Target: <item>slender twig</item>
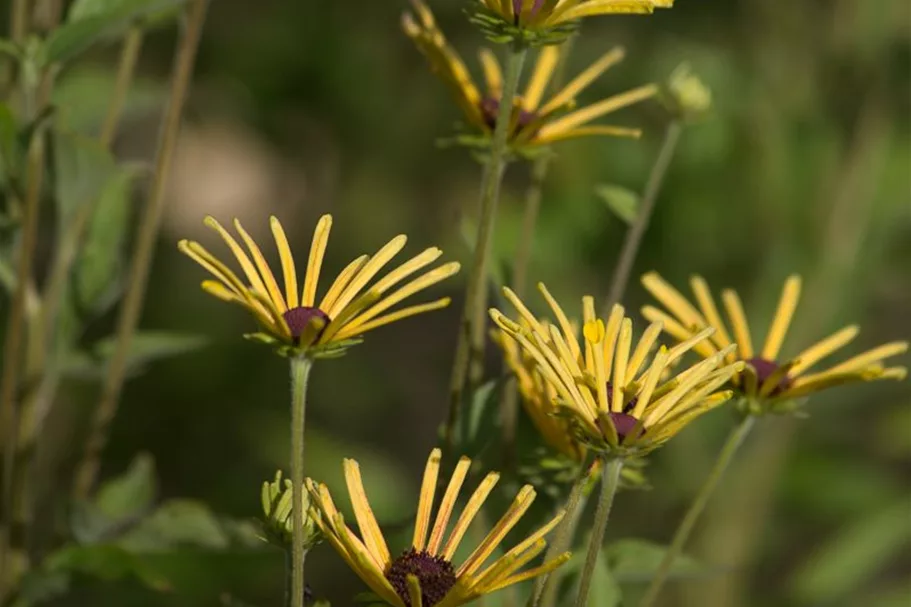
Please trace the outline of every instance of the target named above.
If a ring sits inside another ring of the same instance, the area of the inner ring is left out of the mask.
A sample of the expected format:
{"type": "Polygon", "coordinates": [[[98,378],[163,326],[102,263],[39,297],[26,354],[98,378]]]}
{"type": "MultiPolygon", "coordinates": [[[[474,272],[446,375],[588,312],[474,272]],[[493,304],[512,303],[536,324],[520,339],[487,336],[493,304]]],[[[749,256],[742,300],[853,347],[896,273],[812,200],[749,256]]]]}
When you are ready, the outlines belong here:
{"type": "MultiPolygon", "coordinates": [[[[30,144],[28,158],[27,184],[24,208],[24,215],[15,289],[10,307],[4,344],[2,377],[0,377],[0,434],[3,450],[3,483],[0,506],[0,571],[5,571],[7,557],[10,549],[10,530],[13,524],[13,480],[17,447],[18,421],[17,395],[21,377],[19,375],[23,355],[22,337],[25,320],[26,297],[31,284],[31,277],[37,240],[41,185],[43,180],[45,148],[43,128],[39,127],[30,144]]],[[[0,600],[6,596],[5,575],[0,575],[0,600]]]]}
{"type": "MultiPolygon", "coordinates": [[[[585,496],[584,490],[589,481],[589,477],[591,473],[591,457],[586,455],[571,489],[564,507],[565,514],[555,531],[553,539],[548,545],[543,562],[549,562],[561,554],[569,550],[579,518],[584,510],[585,496]]],[[[546,575],[536,579],[532,593],[527,603],[527,607],[552,606],[555,602],[560,576],[558,569],[546,575]]]]}
{"type": "Polygon", "coordinates": [[[721,450],[715,463],[697,495],[674,534],[671,544],[661,561],[640,604],[640,607],[650,607],[656,600],[670,572],[675,560],[679,557],[695,525],[725,472],[755,423],[755,417],[747,414],[732,430],[721,450]]]}
{"type": "Polygon", "coordinates": [[[12,41],[16,43],[23,43],[28,30],[29,12],[30,0],[12,0],[11,6],[10,29],[10,36],[12,41]]]}
{"type": "Polygon", "coordinates": [[[175,60],[170,94],[162,125],[156,161],[155,176],[142,218],[129,274],[130,278],[119,315],[115,348],[109,364],[99,404],[92,419],[89,437],[77,471],[74,492],[76,499],[83,499],[89,494],[97,476],[100,456],[106,444],[110,425],[117,411],[119,397],[126,374],[131,343],[140,315],[164,203],[165,191],[179,131],[182,112],[192,74],[209,0],[194,0],[188,11],[186,26],[175,60]]]}
{"type": "Polygon", "coordinates": [[[578,593],[575,604],[576,607],[586,607],[596,565],[602,546],[607,524],[611,510],[614,497],[618,488],[620,475],[623,463],[622,459],[617,458],[602,462],[601,491],[595,514],[594,522],[586,559],[583,566],[578,593]]]}
{"type": "Polygon", "coordinates": [[[652,168],[634,221],[626,233],[622,249],[612,276],[611,286],[604,307],[604,317],[609,316],[611,308],[622,300],[643,237],[646,231],[655,207],[658,196],[682,130],[681,122],[672,119],[667,125],[660,151],[652,168]]]}
{"type": "Polygon", "coordinates": [[[300,506],[303,502],[304,464],[304,455],[306,396],[309,374],[312,367],[312,360],[305,356],[294,356],[290,362],[292,403],[291,408],[291,447],[292,513],[292,574],[291,603],[292,607],[303,607],[305,589],[304,566],[305,553],[304,522],[306,514],[300,506]]]}
{"type": "Polygon", "coordinates": [[[128,91],[131,86],[136,65],[141,50],[144,34],[142,27],[138,24],[133,24],[125,36],[122,46],[114,88],[99,136],[99,140],[105,147],[109,147],[114,138],[118,127],[128,91]]]}
{"type": "Polygon", "coordinates": [[[449,410],[444,440],[450,448],[454,443],[455,432],[466,382],[472,357],[476,355],[471,348],[475,325],[486,318],[486,290],[487,270],[493,242],[494,226],[505,160],[513,102],[527,51],[524,46],[512,46],[507,59],[503,93],[500,103],[496,126],[494,131],[481,194],[480,215],[473,259],[459,331],[450,386],[449,410]]]}

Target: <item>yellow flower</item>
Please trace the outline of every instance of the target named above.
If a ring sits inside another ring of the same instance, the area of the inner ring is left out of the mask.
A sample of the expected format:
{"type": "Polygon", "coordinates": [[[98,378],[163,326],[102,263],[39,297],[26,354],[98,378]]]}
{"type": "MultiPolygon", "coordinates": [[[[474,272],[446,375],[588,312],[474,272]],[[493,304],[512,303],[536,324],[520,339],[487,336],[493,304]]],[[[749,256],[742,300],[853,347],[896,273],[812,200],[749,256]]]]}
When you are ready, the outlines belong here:
{"type": "MultiPolygon", "coordinates": [[[[551,46],[541,50],[524,93],[516,98],[508,142],[514,151],[529,151],[561,140],[596,135],[639,137],[642,131],[636,129],[605,125],[589,125],[597,118],[652,97],[659,91],[655,85],[649,84],[608,98],[580,109],[575,109],[575,97],[609,68],[623,60],[624,50],[616,48],[607,53],[576,77],[559,92],[545,102],[543,97],[559,60],[559,48],[551,46]]],[[[409,13],[403,15],[403,29],[427,58],[432,68],[450,88],[468,124],[480,137],[480,145],[489,144],[496,122],[502,90],[502,70],[494,54],[485,48],[480,52],[480,59],[486,84],[486,92],[482,95],[461,58],[449,44],[435,23],[431,13],[421,0],[412,0],[417,18],[409,13]]]]}
{"type": "Polygon", "coordinates": [[[514,41],[525,44],[552,44],[560,41],[573,32],[582,18],[613,14],[650,14],[657,8],[671,8],[674,0],[478,0],[480,7],[476,14],[472,16],[472,21],[482,29],[489,38],[498,42],[514,41]]]}
{"type": "Polygon", "coordinates": [[[907,373],[904,367],[885,367],[884,359],[907,351],[908,342],[892,342],[867,351],[823,371],[808,373],[815,365],[853,340],[860,331],[856,325],[849,326],[810,346],[792,358],[780,359],[780,352],[800,296],[801,278],[793,274],[786,280],[778,306],[761,351],[754,351],[751,333],[740,298],[734,290],[723,290],[721,297],[733,333],[729,331],[719,312],[707,283],[701,276],[693,276],[690,282],[695,298],[696,306],[655,272],[643,275],[642,284],[663,305],[667,312],[647,305],[641,310],[646,319],[664,322],[664,330],[677,340],[690,340],[693,335],[708,326],[716,329],[711,340],[699,343],[692,349],[702,357],[715,357],[722,352],[729,363],[738,360],[746,363],[742,371],[734,375],[732,382],[743,395],[754,401],[787,401],[840,384],[881,379],[903,379],[907,373]]]}
{"type": "MultiPolygon", "coordinates": [[[[578,462],[582,462],[586,451],[585,446],[576,441],[570,432],[567,420],[556,415],[557,411],[556,399],[558,395],[555,388],[545,380],[538,368],[533,357],[519,347],[517,342],[500,328],[493,336],[493,340],[502,350],[505,364],[514,375],[523,406],[530,419],[547,444],[556,451],[578,462]]],[[[540,320],[543,326],[549,327],[550,323],[545,320],[540,320]]],[[[519,321],[525,330],[529,328],[524,321],[519,321]]]]}
{"type": "Polygon", "coordinates": [[[520,572],[522,568],[541,553],[547,545],[543,538],[562,520],[563,512],[486,567],[486,562],[534,501],[536,492],[529,484],[523,487],[506,513],[457,569],[452,560],[467,530],[500,477],[497,473],[489,473],[474,492],[450,529],[449,524],[460,491],[471,465],[471,459],[461,458],[439,503],[435,520],[431,530],[431,516],[438,480],[441,452],[434,448],[427,462],[421,488],[412,543],[400,556],[393,558],[369,504],[362,482],[360,470],[356,460],[344,460],[344,473],[353,510],[360,532],[360,538],[348,527],[338,511],[326,486],[307,479],[307,487],[311,494],[313,515],[328,540],[351,568],[383,601],[395,607],[454,607],[468,603],[481,596],[549,572],[565,562],[571,556],[566,553],[548,562],[520,572]]]}
{"type": "Polygon", "coordinates": [[[628,457],[644,455],[663,444],[699,415],[727,401],[732,396],[732,391],[716,391],[744,366],[740,363],[721,365],[726,350],[662,381],[662,375],[687,352],[708,338],[713,329],[706,329],[671,349],[661,346],[654,356],[650,354],[662,330],[662,323],[654,323],[646,329],[636,347],[632,348],[632,323],[620,305],[614,307],[606,323],[596,317],[593,297],[583,297],[583,344],[578,339],[576,333],[563,310],[543,285],[539,283],[539,288],[557,320],[555,325],[538,321],[512,291],[504,288],[504,293],[529,329],[493,309],[490,314],[498,326],[516,340],[522,350],[534,359],[538,370],[557,393],[554,403],[561,414],[571,421],[576,439],[603,453],[628,457]]]}
{"type": "Polygon", "coordinates": [[[317,223],[303,280],[302,290],[298,292],[298,277],[290,247],[280,222],[274,216],[269,219],[281,263],[284,283],[283,292],[261,251],[236,218],[233,224],[250,254],[212,217],[206,217],[205,224],[216,231],[228,246],[242,269],[246,282],[197,242],[180,240],[179,249],[209,271],[217,280],[204,280],[201,288],[219,299],[240,305],[253,315],[262,330],[249,337],[280,346],[284,352],[306,353],[313,356],[326,356],[338,354],[368,331],[401,319],[448,305],[449,297],[388,312],[392,307],[414,294],[456,273],[459,268],[458,262],[450,262],[424,273],[390,293],[392,288],[438,259],[443,251],[431,247],[407,261],[371,285],[367,286],[405,245],[408,237],[401,235],[395,237],[372,256],[362,255],[351,262],[336,278],[317,305],[317,286],[332,223],[332,216],[324,215],[317,223]]]}

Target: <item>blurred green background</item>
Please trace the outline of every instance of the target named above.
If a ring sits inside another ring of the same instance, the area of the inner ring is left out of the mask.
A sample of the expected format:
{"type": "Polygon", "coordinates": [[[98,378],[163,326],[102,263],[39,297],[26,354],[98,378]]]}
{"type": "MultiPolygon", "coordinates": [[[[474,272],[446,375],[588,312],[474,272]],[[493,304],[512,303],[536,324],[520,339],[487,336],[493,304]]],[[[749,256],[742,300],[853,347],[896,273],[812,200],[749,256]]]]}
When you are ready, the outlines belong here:
{"type": "MultiPolygon", "coordinates": [[[[242,310],[217,302],[197,288],[203,272],[175,250],[178,238],[194,238],[224,255],[215,236],[202,226],[203,215],[239,219],[263,243],[270,213],[280,217],[301,260],[319,214],[330,212],[336,217],[324,275],[402,232],[410,236],[408,252],[439,244],[449,258],[468,259],[456,225],[476,201],[480,168],[464,150],[434,146],[459,117],[456,107],[398,26],[405,2],[316,2],[219,0],[210,7],[142,327],[206,335],[209,347],[150,367],[127,386],[104,463],[103,476],[121,473],[139,451],[155,457],[162,496],[202,499],[221,514],[245,519],[259,515],[259,486],[288,460],[287,370],[283,361],[240,337],[253,327],[242,310]]],[[[633,275],[655,268],[680,287],[697,271],[715,287],[739,288],[758,330],[767,325],[786,275],[800,272],[806,287],[785,351],[789,354],[853,321],[864,328],[850,352],[911,335],[911,229],[909,113],[909,3],[898,0],[770,1],[678,1],[676,7],[650,16],[587,20],[568,64],[574,74],[615,44],[627,47],[627,59],[583,93],[583,104],[665,76],[686,60],[713,90],[714,110],[702,123],[686,128],[633,275]]],[[[807,421],[764,420],[716,497],[691,551],[711,572],[668,588],[663,604],[714,607],[745,605],[906,605],[911,593],[911,391],[906,381],[833,390],[812,400],[807,421]]],[[[359,459],[378,518],[394,526],[411,516],[424,463],[445,413],[446,391],[465,274],[437,288],[456,299],[449,309],[378,330],[341,360],[319,363],[312,378],[307,430],[308,473],[329,483],[342,503],[341,457],[359,459]]],[[[624,111],[609,122],[644,128],[642,141],[595,139],[562,144],[548,178],[531,277],[545,282],[571,310],[584,293],[604,297],[625,227],[592,193],[597,184],[610,183],[640,190],[660,144],[663,110],[653,102],[624,111]]],[[[159,558],[175,584],[171,593],[155,594],[132,582],[83,581],[71,605],[214,605],[222,592],[253,605],[277,605],[282,595],[282,555],[271,550],[218,553],[198,550],[159,558]]],[[[722,411],[698,422],[652,458],[649,474],[654,490],[621,494],[608,530],[610,539],[637,537],[665,543],[705,474],[732,420],[722,411]]],[[[164,29],[151,35],[141,57],[140,74],[116,148],[123,159],[150,159],[176,33],[164,29]]],[[[57,101],[73,122],[95,131],[104,109],[117,48],[102,48],[62,75],[57,101]]],[[[354,579],[328,546],[320,546],[308,560],[309,580],[316,594],[348,606],[354,579]]],[[[528,167],[514,164],[508,172],[498,227],[498,254],[508,261],[517,236],[528,167]]],[[[472,68],[481,38],[465,21],[463,1],[431,4],[443,29],[472,68]]],[[[74,385],[67,395],[87,407],[94,401],[94,386],[74,385]]],[[[624,303],[635,311],[646,297],[634,282],[624,303]]],[[[500,370],[494,351],[489,357],[491,374],[500,370]]]]}

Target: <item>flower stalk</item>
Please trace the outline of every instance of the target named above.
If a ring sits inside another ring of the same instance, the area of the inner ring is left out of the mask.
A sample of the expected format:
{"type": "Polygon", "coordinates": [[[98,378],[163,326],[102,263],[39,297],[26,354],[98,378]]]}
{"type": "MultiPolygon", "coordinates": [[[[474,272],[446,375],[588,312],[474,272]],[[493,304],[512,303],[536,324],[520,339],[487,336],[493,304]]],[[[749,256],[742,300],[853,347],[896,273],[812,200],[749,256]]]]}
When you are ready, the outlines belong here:
{"type": "Polygon", "coordinates": [[[601,490],[595,516],[589,545],[580,580],[579,590],[574,607],[585,607],[588,603],[588,598],[595,568],[602,546],[607,524],[611,510],[613,501],[619,485],[620,474],[624,461],[618,457],[610,460],[605,459],[602,463],[601,490]]]}
{"type": "Polygon", "coordinates": [[[754,425],[756,416],[746,414],[737,426],[732,430],[723,446],[715,463],[707,478],[674,534],[672,542],[664,556],[641,602],[639,607],[649,607],[655,603],[675,561],[680,555],[695,525],[705,508],[710,498],[731,462],[754,425]]]}
{"type": "Polygon", "coordinates": [[[291,409],[291,457],[292,505],[291,588],[291,607],[303,607],[305,587],[304,568],[306,552],[305,548],[304,519],[306,514],[300,506],[303,502],[304,480],[304,437],[306,405],[306,395],[310,371],[312,367],[312,359],[305,356],[295,356],[290,359],[291,393],[292,398],[291,409]]]}
{"type": "Polygon", "coordinates": [[[649,175],[635,220],[626,233],[622,249],[613,273],[609,293],[603,308],[605,317],[609,314],[613,306],[622,300],[644,235],[648,227],[659,194],[682,131],[682,123],[676,119],[671,119],[666,128],[659,153],[649,175]]]}
{"type": "Polygon", "coordinates": [[[450,388],[449,414],[446,429],[445,441],[449,446],[453,444],[462,399],[472,362],[482,359],[485,334],[482,327],[486,325],[487,293],[485,286],[493,243],[494,227],[499,197],[500,186],[506,162],[507,144],[514,100],[527,51],[526,47],[516,44],[511,46],[507,57],[502,96],[499,107],[481,192],[480,213],[473,260],[466,291],[466,296],[457,343],[450,388]]]}
{"type": "Polygon", "coordinates": [[[157,153],[155,175],[148,201],[145,205],[129,274],[130,278],[123,301],[118,322],[115,348],[107,372],[99,404],[92,419],[88,438],[82,458],[77,469],[73,495],[78,499],[86,499],[96,480],[101,454],[107,442],[110,425],[117,411],[120,394],[126,374],[130,347],[140,316],[164,204],[165,192],[179,132],[181,117],[191,79],[209,0],[195,0],[188,10],[186,26],[175,60],[174,70],[157,153]]]}
{"type": "Polygon", "coordinates": [[[109,148],[116,134],[129,88],[132,83],[136,65],[140,54],[144,36],[144,32],[140,24],[133,24],[129,29],[123,40],[114,88],[99,136],[100,141],[104,147],[109,148]]]}
{"type": "MultiPolygon", "coordinates": [[[[556,529],[554,537],[545,554],[545,560],[553,558],[561,553],[570,549],[574,533],[585,502],[584,495],[585,488],[588,483],[591,469],[591,456],[586,456],[568,496],[564,508],[566,514],[556,529]]],[[[526,607],[550,606],[554,605],[560,575],[556,571],[537,579],[526,607]]]]}

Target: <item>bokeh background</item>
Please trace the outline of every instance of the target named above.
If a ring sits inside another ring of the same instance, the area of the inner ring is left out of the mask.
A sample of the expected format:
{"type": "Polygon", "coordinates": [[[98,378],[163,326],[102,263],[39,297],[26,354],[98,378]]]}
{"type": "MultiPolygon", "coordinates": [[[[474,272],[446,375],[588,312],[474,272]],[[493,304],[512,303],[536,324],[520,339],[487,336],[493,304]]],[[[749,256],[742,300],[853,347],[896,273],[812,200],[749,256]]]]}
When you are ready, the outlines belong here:
{"type": "MultiPolygon", "coordinates": [[[[269,214],[280,217],[300,258],[305,255],[316,218],[328,211],[336,218],[326,263],[328,272],[406,232],[411,253],[438,244],[449,258],[468,259],[458,225],[474,207],[481,167],[463,150],[435,146],[458,118],[457,108],[399,28],[404,2],[315,2],[218,0],[210,7],[142,326],[207,336],[208,347],[152,366],[128,384],[104,462],[103,475],[119,474],[140,451],[154,456],[162,497],[200,498],[225,517],[252,518],[259,514],[259,485],[288,460],[287,366],[240,335],[251,329],[247,315],[200,292],[201,269],[177,253],[176,240],[190,236],[219,251],[216,237],[202,226],[202,216],[239,217],[255,237],[267,239],[269,214]]],[[[666,77],[679,62],[688,61],[713,91],[714,111],[684,132],[633,276],[654,268],[679,286],[698,271],[715,287],[737,287],[760,329],[770,317],[786,275],[796,271],[805,277],[805,293],[785,349],[789,354],[850,322],[864,327],[851,351],[911,336],[911,229],[909,113],[909,4],[898,0],[769,1],[678,1],[676,8],[647,17],[604,18],[586,21],[568,65],[574,74],[615,44],[627,47],[627,59],[584,92],[582,103],[666,77]]],[[[663,604],[714,607],[749,605],[906,605],[911,593],[911,391],[904,381],[837,389],[813,399],[806,420],[764,419],[714,499],[690,552],[707,564],[707,574],[669,586],[663,604]]],[[[341,490],[341,458],[359,458],[378,517],[394,525],[413,512],[423,463],[445,415],[446,390],[465,275],[436,289],[455,297],[450,309],[380,329],[343,359],[318,364],[312,379],[307,431],[308,473],[341,490]]],[[[640,191],[661,140],[663,111],[654,101],[617,114],[611,122],[645,128],[642,141],[596,139],[562,144],[548,178],[531,274],[571,307],[584,293],[604,297],[625,227],[594,194],[595,185],[609,183],[640,191]]],[[[85,579],[71,605],[214,605],[222,592],[252,605],[277,605],[282,594],[282,555],[274,550],[217,552],[198,549],[160,557],[175,589],[161,596],[127,580],[111,584],[85,579]]],[[[649,474],[653,490],[621,494],[608,530],[610,539],[633,537],[666,542],[732,422],[723,411],[704,418],[652,458],[649,474]]],[[[150,34],[116,149],[122,158],[146,160],[152,152],[176,32],[165,29],[150,34]]],[[[78,122],[93,130],[104,110],[117,48],[102,48],[63,75],[57,101],[78,122]]],[[[318,595],[349,606],[354,579],[327,545],[309,557],[309,580],[318,595]]],[[[509,168],[498,226],[498,254],[506,263],[515,246],[528,167],[509,168]]],[[[445,32],[474,70],[481,37],[465,20],[462,1],[431,3],[445,32]]],[[[635,281],[624,302],[635,311],[646,297],[635,281]]],[[[75,385],[71,397],[88,407],[95,389],[75,385]]]]}

